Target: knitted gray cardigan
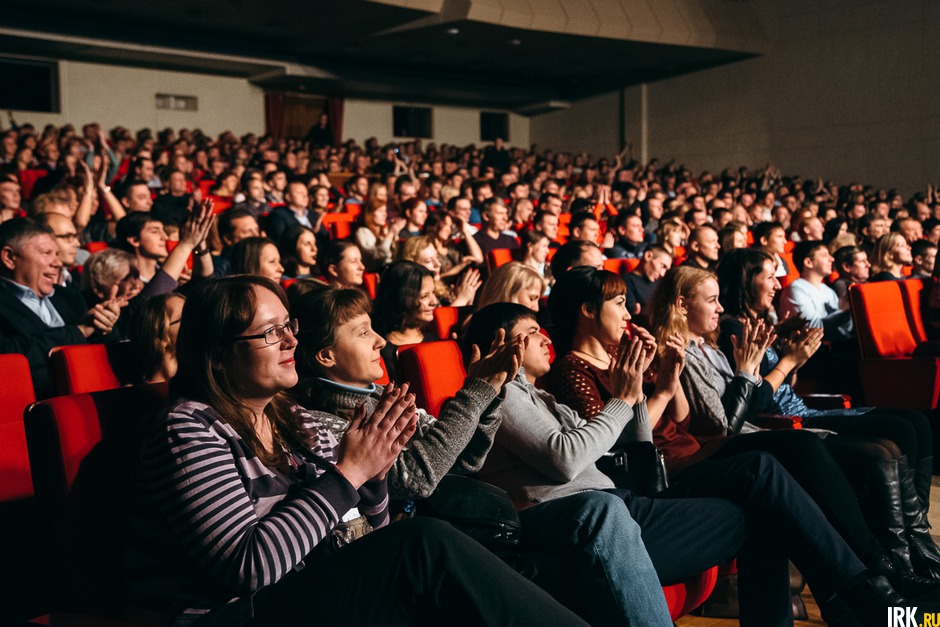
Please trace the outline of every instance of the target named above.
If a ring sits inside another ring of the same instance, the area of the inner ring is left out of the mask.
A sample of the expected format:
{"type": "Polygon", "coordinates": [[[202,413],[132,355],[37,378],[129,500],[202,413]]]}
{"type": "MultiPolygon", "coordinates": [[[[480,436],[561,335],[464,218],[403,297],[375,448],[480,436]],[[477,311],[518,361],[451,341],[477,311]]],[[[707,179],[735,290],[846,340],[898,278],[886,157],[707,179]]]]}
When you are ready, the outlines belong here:
{"type": "MultiPolygon", "coordinates": [[[[419,408],[417,431],[391,468],[387,476],[390,498],[402,500],[427,497],[432,493],[443,476],[452,471],[461,474],[477,473],[482,466],[501,421],[498,397],[493,387],[479,379],[469,377],[454,397],[445,403],[438,420],[419,408]]],[[[371,388],[353,388],[320,379],[305,382],[303,397],[298,398],[301,405],[313,411],[314,416],[331,430],[337,439],[341,440],[357,407],[364,403],[369,413],[375,409],[384,390],[384,386],[376,385],[371,388]]]]}

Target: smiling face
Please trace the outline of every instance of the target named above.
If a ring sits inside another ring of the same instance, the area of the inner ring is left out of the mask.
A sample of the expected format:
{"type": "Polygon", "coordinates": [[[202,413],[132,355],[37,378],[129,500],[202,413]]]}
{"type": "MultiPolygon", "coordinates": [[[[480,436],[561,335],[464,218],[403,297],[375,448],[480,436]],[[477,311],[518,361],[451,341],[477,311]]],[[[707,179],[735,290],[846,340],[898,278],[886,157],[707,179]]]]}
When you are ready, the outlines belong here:
{"type": "Polygon", "coordinates": [[[411,322],[413,326],[423,326],[427,323],[432,322],[434,318],[434,310],[438,303],[434,293],[435,283],[433,277],[425,276],[422,280],[421,288],[419,292],[417,306],[411,317],[411,322]]]}
{"type": "Polygon", "coordinates": [[[431,271],[434,275],[434,281],[439,278],[441,267],[441,263],[436,249],[432,244],[419,252],[415,261],[415,262],[431,271]]]}
{"type": "Polygon", "coordinates": [[[363,284],[363,274],[365,270],[361,254],[357,246],[350,246],[344,250],[338,264],[331,265],[329,269],[334,276],[334,280],[342,287],[356,287],[363,284]]]}
{"type": "Polygon", "coordinates": [[[17,250],[6,246],[0,253],[7,275],[15,282],[31,289],[39,296],[43,297],[51,295],[58,280],[62,264],[58,252],[58,247],[52,236],[45,234],[38,234],[20,243],[17,250]]]}
{"type": "Polygon", "coordinates": [[[145,224],[138,238],[132,238],[131,243],[137,250],[138,255],[145,258],[161,260],[165,258],[168,254],[166,243],[168,239],[164,230],[162,223],[157,221],[148,221],[145,224]]]}
{"type": "MultiPolygon", "coordinates": [[[[266,344],[263,338],[237,341],[236,354],[237,358],[225,366],[232,369],[232,380],[243,394],[245,398],[270,398],[281,392],[294,387],[298,380],[294,359],[294,352],[297,345],[296,337],[286,328],[281,342],[266,344]]],[[[241,335],[259,335],[276,325],[288,324],[289,314],[277,296],[267,289],[255,286],[255,313],[251,324],[241,335]]]]}
{"type": "Polygon", "coordinates": [[[338,327],[335,332],[335,342],[333,346],[322,350],[316,357],[317,361],[328,379],[342,384],[363,387],[372,383],[383,375],[380,351],[386,344],[385,340],[372,329],[371,320],[367,314],[361,314],[352,318],[338,327]]]}
{"type": "Polygon", "coordinates": [[[548,337],[539,332],[540,328],[534,318],[521,320],[515,324],[508,337],[513,339],[519,335],[529,338],[523,356],[522,365],[525,369],[527,377],[540,378],[550,371],[550,353],[549,348],[551,341],[548,337]]]}
{"type": "Polygon", "coordinates": [[[719,320],[723,309],[719,302],[719,287],[716,279],[710,278],[701,283],[688,298],[680,297],[677,302],[677,306],[685,309],[689,331],[693,339],[700,339],[718,329],[719,320]]]}
{"type": "Polygon", "coordinates": [[[754,303],[749,304],[757,311],[761,313],[768,310],[773,307],[773,299],[777,291],[781,290],[781,286],[778,279],[774,276],[776,272],[776,265],[771,261],[765,260],[763,264],[761,272],[756,275],[753,281],[753,293],[754,303]]]}

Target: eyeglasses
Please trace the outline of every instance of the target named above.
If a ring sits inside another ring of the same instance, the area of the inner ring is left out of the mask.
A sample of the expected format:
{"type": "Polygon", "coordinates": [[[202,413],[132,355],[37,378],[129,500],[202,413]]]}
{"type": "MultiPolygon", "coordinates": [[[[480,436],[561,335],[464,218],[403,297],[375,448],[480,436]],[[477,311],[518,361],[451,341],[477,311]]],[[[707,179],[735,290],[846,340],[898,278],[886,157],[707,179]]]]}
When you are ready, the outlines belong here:
{"type": "Polygon", "coordinates": [[[235,341],[243,341],[255,339],[264,339],[266,345],[278,344],[284,340],[286,332],[289,331],[292,336],[296,337],[299,332],[299,324],[297,319],[290,319],[287,324],[275,325],[269,328],[260,334],[234,337],[235,341]]]}

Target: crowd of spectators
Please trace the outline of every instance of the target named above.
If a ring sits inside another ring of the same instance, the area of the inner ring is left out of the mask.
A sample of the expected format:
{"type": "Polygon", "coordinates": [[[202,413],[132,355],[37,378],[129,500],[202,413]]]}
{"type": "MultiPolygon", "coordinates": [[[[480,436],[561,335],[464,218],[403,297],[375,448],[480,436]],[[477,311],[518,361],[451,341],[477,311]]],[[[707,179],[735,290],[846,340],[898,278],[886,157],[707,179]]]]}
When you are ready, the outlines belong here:
{"type": "MultiPolygon", "coordinates": [[[[733,333],[775,355],[761,372],[761,351],[748,354],[747,382],[773,381],[773,394],[793,394],[773,373],[788,364],[784,378],[803,366],[824,340],[838,344],[854,337],[847,293],[852,284],[933,276],[940,233],[940,189],[904,196],[897,190],[783,174],[773,167],[694,172],[673,161],[638,163],[628,149],[611,159],[542,149],[440,145],[416,141],[331,145],[325,132],[287,140],[252,134],[208,136],[197,130],[103,130],[97,125],[36,128],[26,123],[0,135],[0,352],[27,356],[38,398],[53,393],[47,361],[50,348],[68,344],[129,341],[138,356],[138,372],[124,373],[125,383],[172,381],[176,399],[167,432],[147,442],[146,475],[155,487],[181,465],[201,474],[205,467],[159,438],[187,438],[192,431],[222,432],[223,446],[247,452],[232,471],[250,477],[245,489],[261,526],[314,507],[313,526],[326,528],[357,502],[370,530],[388,524],[388,497],[425,497],[459,457],[441,447],[430,426],[469,420],[458,439],[474,456],[467,469],[503,486],[524,509],[523,524],[544,532],[558,516],[605,510],[609,525],[642,527],[649,555],[634,552],[639,533],[610,540],[635,569],[578,562],[592,578],[603,569],[616,597],[627,579],[647,597],[623,603],[590,602],[590,623],[643,615],[647,624],[665,624],[657,580],[675,580],[743,550],[742,574],[756,572],[775,536],[744,545],[744,522],[802,512],[784,532],[797,535],[801,548],[790,556],[809,577],[832,624],[902,600],[879,575],[908,597],[940,588],[940,553],[913,518],[927,512],[922,470],[933,461],[917,443],[931,440],[921,418],[878,413],[914,425],[915,435],[863,434],[901,442],[884,459],[917,474],[909,519],[900,523],[905,549],[840,524],[851,516],[832,504],[852,492],[847,481],[815,490],[794,468],[771,459],[775,446],[727,446],[720,462],[697,457],[672,469],[685,477],[670,508],[617,492],[592,464],[623,435],[663,443],[671,412],[696,413],[695,378],[678,378],[703,340],[718,335],[709,318],[696,328],[687,307],[714,278],[713,315],[720,314],[718,281],[746,262],[736,249],[754,249],[753,289],[733,333]],[[419,414],[399,386],[398,348],[443,339],[433,332],[436,307],[460,307],[462,323],[454,330],[471,360],[459,411],[450,404],[439,420],[419,414]],[[569,365],[597,378],[592,394],[552,373],[549,388],[574,411],[540,388],[548,371],[549,334],[569,365]],[[298,497],[276,480],[297,474],[299,448],[342,471],[308,470],[323,489],[298,497]],[[281,362],[230,347],[240,340],[280,346],[281,362]],[[736,472],[759,477],[743,495],[717,489],[736,472]],[[391,416],[370,436],[360,394],[369,396],[369,410],[391,416]],[[771,328],[779,322],[793,332],[775,354],[771,328]],[[442,465],[417,485],[409,464],[429,465],[442,465]],[[690,318],[683,334],[654,316],[658,314],[690,318]],[[383,373],[375,352],[393,384],[384,390],[372,385],[383,373]],[[579,446],[538,438],[557,430],[579,446]],[[593,281],[605,287],[589,298],[578,291],[593,281]],[[736,505],[698,503],[687,498],[718,497],[736,505]],[[617,312],[604,320],[600,310],[616,300],[617,312]],[[302,410],[281,400],[291,389],[302,410]],[[569,499],[586,490],[609,497],[569,499]],[[336,424],[308,412],[342,415],[336,424]],[[697,525],[682,528],[677,521],[697,517],[697,525]],[[750,331],[753,317],[768,331],[750,331]],[[261,488],[268,475],[279,488],[261,488]],[[489,414],[502,401],[501,418],[489,414]]],[[[272,620],[296,619],[291,588],[274,583],[306,557],[292,552],[280,562],[269,553],[325,542],[323,535],[255,540],[265,554],[255,575],[216,552],[210,534],[157,529],[158,541],[208,546],[207,570],[233,576],[240,594],[270,585],[282,591],[259,604],[272,620]]],[[[412,566],[408,583],[424,593],[445,580],[461,602],[424,610],[493,618],[509,603],[497,590],[514,586],[514,573],[485,558],[449,555],[433,574],[412,566]]],[[[219,526],[233,543],[245,532],[217,508],[195,513],[180,505],[193,494],[182,484],[152,496],[150,516],[189,517],[194,527],[219,526]]],[[[422,550],[439,557],[451,541],[462,555],[475,552],[435,526],[379,534],[369,543],[391,565],[395,542],[425,543],[422,550]]],[[[780,592],[752,589],[742,605],[742,624],[786,624],[788,610],[758,611],[780,592]]],[[[188,572],[182,580],[198,592],[176,608],[193,620],[218,602],[198,576],[188,572]]],[[[724,366],[707,376],[737,378],[743,340],[726,338],[724,366]]],[[[549,610],[578,625],[562,608],[532,602],[514,608],[523,623],[549,610]]],[[[532,533],[541,548],[571,544],[576,532],[532,533]]],[[[737,436],[744,424],[718,403],[722,435],[737,436]]],[[[808,445],[819,466],[832,463],[828,453],[808,445]]],[[[321,573],[287,579],[317,587],[321,573]]],[[[371,580],[387,605],[395,605],[388,589],[371,580]]],[[[367,562],[362,553],[341,566],[352,570],[367,562]]]]}

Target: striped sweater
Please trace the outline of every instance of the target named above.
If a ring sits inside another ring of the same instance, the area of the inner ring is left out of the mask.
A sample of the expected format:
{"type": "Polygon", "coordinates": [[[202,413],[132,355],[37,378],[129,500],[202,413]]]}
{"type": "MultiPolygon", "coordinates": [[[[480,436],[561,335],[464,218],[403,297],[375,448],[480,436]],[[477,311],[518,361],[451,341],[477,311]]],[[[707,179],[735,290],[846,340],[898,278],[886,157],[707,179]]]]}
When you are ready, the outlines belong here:
{"type": "Polygon", "coordinates": [[[309,554],[352,507],[358,507],[375,528],[388,523],[388,498],[385,480],[366,483],[358,491],[331,465],[337,459],[337,441],[331,433],[300,406],[293,408],[316,435],[310,451],[292,451],[299,466],[294,476],[264,465],[230,425],[212,408],[203,403],[183,399],[172,405],[143,443],[136,507],[133,513],[131,547],[127,555],[132,603],[152,618],[185,620],[230,603],[241,604],[240,615],[250,617],[250,594],[277,581],[292,570],[302,569],[309,554]]]}

